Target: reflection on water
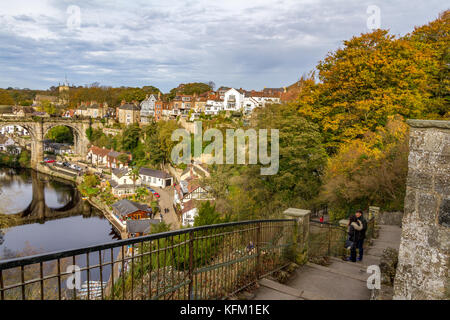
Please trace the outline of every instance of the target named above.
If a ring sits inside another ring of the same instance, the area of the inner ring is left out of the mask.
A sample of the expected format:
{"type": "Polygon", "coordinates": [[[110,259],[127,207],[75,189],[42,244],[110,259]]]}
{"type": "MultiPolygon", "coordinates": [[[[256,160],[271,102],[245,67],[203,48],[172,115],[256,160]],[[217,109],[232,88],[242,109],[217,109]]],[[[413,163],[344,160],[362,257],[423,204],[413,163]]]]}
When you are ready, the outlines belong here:
{"type": "Polygon", "coordinates": [[[72,249],[109,242],[117,238],[108,220],[97,210],[81,199],[80,195],[73,184],[28,170],[20,170],[0,169],[0,213],[17,216],[19,222],[16,226],[0,230],[0,260],[14,257],[54,251],[72,249]]]}

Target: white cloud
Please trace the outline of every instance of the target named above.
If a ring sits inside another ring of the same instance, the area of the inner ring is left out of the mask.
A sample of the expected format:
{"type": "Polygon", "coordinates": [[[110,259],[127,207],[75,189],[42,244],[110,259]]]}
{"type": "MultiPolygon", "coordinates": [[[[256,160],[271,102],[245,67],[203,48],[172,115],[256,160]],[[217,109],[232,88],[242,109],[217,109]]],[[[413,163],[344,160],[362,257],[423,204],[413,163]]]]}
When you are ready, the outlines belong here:
{"type": "Polygon", "coordinates": [[[45,88],[53,84],[50,79],[63,79],[66,73],[72,83],[81,84],[97,81],[107,85],[142,85],[151,84],[168,90],[181,82],[213,80],[218,84],[257,89],[263,86],[282,86],[293,82],[302,74],[311,70],[326,53],[337,48],[343,40],[367,31],[366,22],[366,9],[369,4],[377,4],[381,9],[381,23],[383,28],[390,28],[393,34],[402,34],[411,31],[415,25],[421,25],[435,18],[439,12],[447,8],[439,0],[430,0],[425,3],[417,0],[391,2],[387,0],[377,2],[353,0],[265,0],[251,1],[233,0],[221,1],[201,0],[179,1],[147,1],[141,0],[131,3],[125,0],[89,1],[24,0],[2,4],[0,15],[0,66],[15,66],[17,70],[9,69],[8,75],[0,77],[0,86],[31,86],[37,88],[45,88]],[[80,7],[80,29],[68,28],[67,23],[73,13],[66,11],[71,4],[80,7]]]}

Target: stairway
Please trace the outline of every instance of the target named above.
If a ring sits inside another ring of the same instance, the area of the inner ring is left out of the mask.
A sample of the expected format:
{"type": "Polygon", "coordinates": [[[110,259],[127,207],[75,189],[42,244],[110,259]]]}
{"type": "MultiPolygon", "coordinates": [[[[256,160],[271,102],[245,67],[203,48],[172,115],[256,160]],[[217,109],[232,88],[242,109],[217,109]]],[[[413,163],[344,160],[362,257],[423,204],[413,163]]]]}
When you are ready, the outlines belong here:
{"type": "Polygon", "coordinates": [[[307,263],[296,270],[290,280],[285,284],[281,284],[270,278],[264,278],[259,281],[260,286],[255,293],[254,300],[369,300],[371,296],[371,291],[367,287],[367,278],[371,275],[367,273],[367,267],[371,265],[379,265],[381,254],[385,248],[390,247],[398,249],[400,243],[401,229],[396,226],[380,226],[379,237],[375,239],[370,247],[366,248],[364,258],[362,262],[348,262],[341,259],[330,257],[331,264],[327,266],[323,266],[311,263],[307,263]]]}

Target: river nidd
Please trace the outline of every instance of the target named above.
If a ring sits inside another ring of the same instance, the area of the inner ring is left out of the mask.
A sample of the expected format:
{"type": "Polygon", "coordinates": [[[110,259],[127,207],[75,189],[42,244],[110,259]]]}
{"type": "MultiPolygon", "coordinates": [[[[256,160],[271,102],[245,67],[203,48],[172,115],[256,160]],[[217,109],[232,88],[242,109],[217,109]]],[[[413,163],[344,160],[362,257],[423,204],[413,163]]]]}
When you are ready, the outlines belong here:
{"type": "Polygon", "coordinates": [[[87,201],[83,201],[75,185],[69,181],[55,178],[27,169],[14,169],[0,168],[0,216],[8,217],[8,225],[0,230],[0,260],[62,250],[74,249],[113,241],[118,238],[108,220],[96,209],[90,205],[87,201]]]}

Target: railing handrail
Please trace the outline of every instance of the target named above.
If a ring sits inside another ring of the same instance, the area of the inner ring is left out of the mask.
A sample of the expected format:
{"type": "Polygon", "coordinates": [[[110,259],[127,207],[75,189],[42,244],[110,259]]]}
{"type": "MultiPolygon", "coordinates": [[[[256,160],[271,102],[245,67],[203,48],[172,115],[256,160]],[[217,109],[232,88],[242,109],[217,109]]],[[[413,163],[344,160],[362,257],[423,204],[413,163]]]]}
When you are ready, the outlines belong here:
{"type": "Polygon", "coordinates": [[[187,234],[190,232],[212,229],[223,227],[229,227],[239,225],[245,225],[253,223],[263,223],[280,222],[297,221],[294,219],[261,219],[259,220],[250,220],[218,224],[187,228],[159,233],[138,237],[123,240],[113,241],[97,245],[79,248],[75,249],[63,250],[33,255],[25,257],[14,258],[0,261],[0,271],[7,269],[24,266],[37,263],[79,255],[97,251],[115,248],[142,242],[155,240],[159,239],[183,234],[187,234]]]}

